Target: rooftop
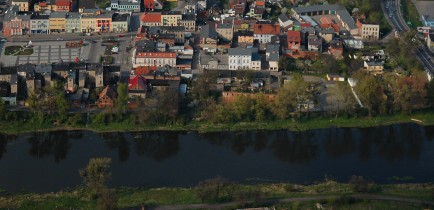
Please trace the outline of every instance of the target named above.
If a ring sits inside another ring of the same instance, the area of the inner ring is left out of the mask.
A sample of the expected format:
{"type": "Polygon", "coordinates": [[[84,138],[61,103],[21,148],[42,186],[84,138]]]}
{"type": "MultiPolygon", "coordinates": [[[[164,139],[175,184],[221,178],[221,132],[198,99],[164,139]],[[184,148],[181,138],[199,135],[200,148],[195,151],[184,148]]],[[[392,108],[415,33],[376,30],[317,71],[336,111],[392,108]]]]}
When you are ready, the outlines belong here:
{"type": "Polygon", "coordinates": [[[331,4],[327,5],[317,5],[302,7],[294,7],[291,9],[300,15],[304,15],[305,13],[309,13],[319,11],[333,11],[338,15],[340,16],[340,19],[348,25],[350,29],[356,29],[357,27],[354,20],[348,12],[344,6],[337,4],[331,4]]]}
{"type": "Polygon", "coordinates": [[[251,48],[229,48],[228,51],[228,55],[231,56],[238,56],[236,55],[245,56],[251,56],[253,52],[253,49],[251,48]]]}

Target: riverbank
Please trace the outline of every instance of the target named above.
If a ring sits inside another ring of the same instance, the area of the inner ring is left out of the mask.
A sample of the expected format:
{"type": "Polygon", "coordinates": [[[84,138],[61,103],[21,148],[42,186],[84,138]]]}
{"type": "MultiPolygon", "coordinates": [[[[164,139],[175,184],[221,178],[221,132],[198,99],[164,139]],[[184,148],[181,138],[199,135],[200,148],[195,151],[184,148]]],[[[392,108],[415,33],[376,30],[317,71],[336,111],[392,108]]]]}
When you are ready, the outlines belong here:
{"type": "Polygon", "coordinates": [[[385,116],[371,117],[328,117],[314,116],[308,117],[302,116],[297,119],[279,120],[259,122],[244,122],[224,124],[215,124],[208,122],[200,122],[196,121],[187,123],[176,123],[169,125],[148,125],[144,126],[128,122],[102,124],[78,125],[74,126],[66,125],[48,125],[46,124],[40,125],[30,122],[22,122],[16,121],[8,122],[4,121],[0,122],[0,133],[15,135],[31,132],[43,132],[61,130],[87,130],[95,132],[120,132],[143,131],[196,131],[200,133],[234,131],[247,131],[270,130],[276,130],[287,129],[295,132],[334,127],[341,128],[361,128],[382,126],[406,123],[416,123],[425,126],[434,125],[434,110],[418,110],[410,114],[398,114],[385,116]]]}
{"type": "MultiPolygon", "coordinates": [[[[325,205],[339,207],[351,205],[361,206],[361,208],[369,206],[372,209],[381,209],[385,206],[396,205],[401,202],[398,206],[416,206],[420,207],[424,204],[429,206],[433,204],[433,184],[404,184],[376,185],[370,184],[367,192],[363,193],[364,197],[359,193],[353,193],[353,185],[329,181],[323,182],[311,185],[297,185],[284,183],[278,184],[242,185],[237,186],[234,192],[243,192],[244,196],[240,197],[234,196],[233,200],[223,200],[204,203],[210,204],[209,209],[214,205],[226,204],[224,209],[232,209],[238,207],[243,207],[266,206],[271,204],[286,207],[296,205],[304,208],[313,207],[318,203],[325,205]],[[296,202],[286,203],[285,200],[291,201],[294,198],[306,198],[296,202]],[[378,203],[372,202],[365,203],[369,200],[381,200],[378,203]],[[393,199],[384,199],[385,195],[393,199]]],[[[189,209],[188,205],[202,204],[201,200],[198,196],[195,188],[162,188],[148,189],[120,188],[115,190],[118,198],[118,207],[121,209],[138,208],[143,202],[148,209],[158,209],[162,207],[167,210],[170,205],[174,209],[189,209]]],[[[0,196],[0,209],[6,208],[19,209],[37,210],[52,209],[96,209],[96,201],[90,201],[83,198],[84,192],[79,188],[74,190],[55,193],[37,194],[30,193],[24,194],[16,194],[8,195],[3,192],[0,196]]]]}

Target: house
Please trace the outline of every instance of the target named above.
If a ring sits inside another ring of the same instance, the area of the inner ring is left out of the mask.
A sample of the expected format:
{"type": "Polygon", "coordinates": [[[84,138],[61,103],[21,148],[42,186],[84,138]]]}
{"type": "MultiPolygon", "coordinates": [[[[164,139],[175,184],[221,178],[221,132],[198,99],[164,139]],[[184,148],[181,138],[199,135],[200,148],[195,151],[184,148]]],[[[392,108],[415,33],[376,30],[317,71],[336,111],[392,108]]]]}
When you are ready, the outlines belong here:
{"type": "MultiPolygon", "coordinates": [[[[96,15],[96,21],[95,19],[96,24],[95,27],[95,31],[104,32],[112,32],[113,30],[112,17],[113,19],[113,13],[102,13],[96,15]]],[[[124,22],[126,21],[122,21],[120,22],[124,22]]]]}
{"type": "Polygon", "coordinates": [[[190,32],[194,32],[196,29],[196,16],[193,14],[183,14],[182,17],[181,21],[181,25],[185,27],[185,31],[190,32]]]}
{"type": "Polygon", "coordinates": [[[315,51],[322,52],[323,39],[318,37],[315,35],[310,35],[308,38],[307,50],[311,51],[315,51]]]}
{"type": "Polygon", "coordinates": [[[172,52],[158,52],[152,51],[154,52],[137,52],[133,55],[132,60],[133,64],[133,68],[135,68],[139,66],[156,66],[160,67],[168,65],[171,66],[175,66],[176,64],[176,53],[172,52]]]}
{"type": "Polygon", "coordinates": [[[69,105],[71,106],[84,107],[88,102],[90,93],[88,88],[79,88],[74,92],[70,92],[66,94],[66,99],[69,105]]]}
{"type": "Polygon", "coordinates": [[[66,17],[65,25],[67,34],[68,33],[81,33],[81,14],[77,12],[69,12],[66,17]]]}
{"type": "Polygon", "coordinates": [[[278,20],[281,27],[285,29],[288,28],[293,25],[294,21],[290,19],[288,15],[283,13],[279,15],[278,20]]]}
{"type": "Polygon", "coordinates": [[[288,30],[287,35],[287,48],[290,49],[296,50],[300,49],[301,43],[301,32],[299,31],[288,30]]]}
{"type": "Polygon", "coordinates": [[[13,106],[17,105],[16,98],[17,100],[16,93],[11,93],[11,86],[8,82],[0,81],[0,100],[2,100],[5,104],[13,106]]]}
{"type": "Polygon", "coordinates": [[[98,96],[98,101],[96,102],[99,109],[100,108],[109,108],[114,106],[114,101],[117,97],[117,93],[110,86],[106,86],[101,92],[98,96]]]}
{"type": "Polygon", "coordinates": [[[434,17],[429,15],[422,15],[421,18],[423,25],[423,26],[428,27],[434,28],[434,17]]]}
{"type": "Polygon", "coordinates": [[[257,39],[259,43],[267,43],[271,42],[271,37],[276,36],[278,36],[280,33],[280,25],[269,21],[260,21],[256,23],[254,27],[254,38],[256,41],[257,39]]]}
{"type": "Polygon", "coordinates": [[[140,75],[136,75],[128,81],[128,90],[130,97],[136,97],[145,98],[148,90],[148,84],[147,80],[140,75]]]}
{"type": "Polygon", "coordinates": [[[55,5],[50,4],[52,3],[48,3],[45,1],[41,1],[43,2],[38,2],[34,4],[34,11],[37,12],[51,11],[53,10],[54,12],[55,8],[55,5]]]}
{"type": "Polygon", "coordinates": [[[66,30],[66,18],[67,12],[52,12],[50,15],[49,19],[50,27],[50,33],[61,32],[65,32],[66,30]]]}
{"type": "Polygon", "coordinates": [[[319,35],[319,36],[323,38],[326,43],[328,43],[332,40],[333,40],[335,32],[333,28],[324,28],[320,30],[319,35]]]}
{"type": "Polygon", "coordinates": [[[56,7],[55,11],[61,12],[62,11],[67,12],[71,12],[72,10],[72,0],[56,0],[56,7]]]}
{"type": "Polygon", "coordinates": [[[30,33],[33,34],[49,34],[50,32],[50,26],[49,15],[43,15],[35,14],[31,16],[30,21],[30,33]]]}
{"type": "Polygon", "coordinates": [[[25,83],[26,81],[27,94],[29,94],[35,91],[35,90],[39,90],[41,88],[41,84],[36,82],[35,81],[35,73],[34,71],[35,65],[28,63],[26,64],[22,64],[18,66],[17,71],[18,76],[19,76],[24,79],[25,83]]]}
{"type": "Polygon", "coordinates": [[[268,70],[271,71],[278,71],[278,63],[280,55],[280,45],[278,44],[273,44],[269,43],[266,47],[266,60],[268,63],[268,70]]]}
{"type": "Polygon", "coordinates": [[[262,16],[265,11],[265,1],[263,0],[256,0],[251,4],[249,9],[250,9],[247,15],[251,17],[256,17],[254,18],[262,19],[262,16]]]}
{"type": "Polygon", "coordinates": [[[261,70],[261,59],[258,53],[258,48],[229,48],[228,51],[228,55],[229,59],[228,60],[229,70],[261,70]]]}
{"type": "Polygon", "coordinates": [[[11,3],[12,8],[13,6],[17,6],[18,7],[18,11],[23,12],[28,12],[30,7],[30,5],[29,0],[12,0],[11,3]]]}
{"type": "Polygon", "coordinates": [[[383,73],[384,69],[384,62],[377,61],[373,60],[375,61],[364,61],[364,65],[363,70],[367,71],[369,73],[375,75],[381,75],[383,73]]]}
{"type": "Polygon", "coordinates": [[[217,24],[216,31],[220,38],[225,41],[232,41],[233,37],[233,25],[229,23],[225,23],[227,24],[217,24]]]}
{"type": "MultiPolygon", "coordinates": [[[[245,17],[243,18],[235,18],[229,21],[233,23],[234,32],[243,31],[254,31],[254,27],[257,21],[255,18],[245,17]]],[[[229,19],[227,18],[223,21],[227,23],[226,19],[229,19]]]]}
{"type": "Polygon", "coordinates": [[[156,28],[158,30],[159,28],[160,34],[174,34],[175,36],[175,42],[180,44],[184,44],[185,42],[185,30],[184,26],[163,26],[156,28]]]}
{"type": "Polygon", "coordinates": [[[181,23],[182,18],[182,14],[181,11],[164,11],[162,12],[161,13],[161,25],[164,26],[179,26],[181,23]]]}
{"type": "Polygon", "coordinates": [[[334,23],[334,22],[331,18],[327,17],[321,17],[320,20],[320,26],[322,29],[333,28],[334,32],[338,33],[340,31],[340,27],[339,24],[334,23]]]}
{"type": "Polygon", "coordinates": [[[327,80],[330,81],[345,81],[345,77],[343,77],[337,74],[327,74],[326,77],[327,80]]]}
{"type": "Polygon", "coordinates": [[[161,19],[162,21],[161,13],[157,12],[148,13],[144,12],[141,16],[141,25],[146,26],[161,26],[161,19]]]}
{"type": "Polygon", "coordinates": [[[237,37],[238,39],[238,45],[241,47],[252,47],[254,42],[254,36],[252,31],[238,31],[240,32],[236,32],[234,37],[237,37]]]}
{"type": "Polygon", "coordinates": [[[102,64],[94,63],[88,63],[86,64],[87,68],[87,77],[86,82],[87,80],[87,85],[85,86],[95,88],[103,87],[104,83],[104,74],[103,67],[100,65],[102,64]]]}
{"type": "Polygon", "coordinates": [[[30,15],[18,15],[18,8],[17,6],[13,6],[4,13],[6,13],[3,20],[3,34],[6,36],[19,36],[24,35],[29,33],[30,29],[30,15]]]}
{"type": "Polygon", "coordinates": [[[96,31],[96,24],[97,20],[96,15],[82,15],[81,19],[81,25],[80,23],[81,28],[81,32],[86,33],[91,33],[96,31]]]}
{"type": "Polygon", "coordinates": [[[112,11],[125,12],[140,12],[141,10],[141,0],[111,0],[111,2],[110,6],[112,11]]]}
{"type": "Polygon", "coordinates": [[[3,82],[7,82],[10,86],[10,91],[12,94],[16,94],[17,92],[18,86],[17,67],[15,66],[13,67],[1,67],[0,70],[0,81],[3,82]]]}
{"type": "Polygon", "coordinates": [[[200,56],[200,63],[199,61],[200,67],[199,65],[200,70],[225,70],[229,69],[228,62],[229,57],[228,56],[227,54],[220,55],[218,54],[211,54],[201,53],[200,56]]]}
{"type": "Polygon", "coordinates": [[[36,74],[36,77],[40,79],[42,87],[47,87],[52,86],[53,82],[52,81],[52,65],[50,64],[39,64],[35,66],[34,70],[36,74]]]}
{"type": "Polygon", "coordinates": [[[103,86],[111,85],[115,85],[120,82],[121,76],[120,66],[114,65],[110,66],[103,66],[103,86]]]}
{"type": "Polygon", "coordinates": [[[143,0],[143,9],[146,11],[153,11],[155,8],[155,4],[154,0],[143,0]]]}
{"type": "Polygon", "coordinates": [[[123,33],[128,32],[129,25],[130,19],[130,14],[124,14],[114,13],[112,17],[112,31],[116,33],[123,33]]]}
{"type": "Polygon", "coordinates": [[[363,38],[361,39],[372,40],[378,40],[379,38],[380,30],[380,26],[377,24],[369,24],[363,19],[357,19],[357,26],[359,30],[359,35],[363,38]]]}
{"type": "Polygon", "coordinates": [[[216,52],[218,39],[218,35],[215,28],[215,24],[211,23],[208,23],[208,24],[204,26],[201,28],[200,39],[200,45],[201,49],[211,52],[216,52]]]}

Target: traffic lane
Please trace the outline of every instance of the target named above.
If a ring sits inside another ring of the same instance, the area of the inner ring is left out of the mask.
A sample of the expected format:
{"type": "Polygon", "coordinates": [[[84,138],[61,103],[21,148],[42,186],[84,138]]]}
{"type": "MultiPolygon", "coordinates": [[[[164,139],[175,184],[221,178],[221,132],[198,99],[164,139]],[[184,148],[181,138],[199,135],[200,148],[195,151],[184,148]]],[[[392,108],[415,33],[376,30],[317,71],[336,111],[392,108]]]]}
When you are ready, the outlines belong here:
{"type": "Polygon", "coordinates": [[[431,60],[430,56],[426,53],[424,49],[419,48],[418,51],[419,56],[421,59],[421,60],[428,68],[431,72],[432,73],[434,73],[433,70],[434,72],[434,65],[431,60]]]}

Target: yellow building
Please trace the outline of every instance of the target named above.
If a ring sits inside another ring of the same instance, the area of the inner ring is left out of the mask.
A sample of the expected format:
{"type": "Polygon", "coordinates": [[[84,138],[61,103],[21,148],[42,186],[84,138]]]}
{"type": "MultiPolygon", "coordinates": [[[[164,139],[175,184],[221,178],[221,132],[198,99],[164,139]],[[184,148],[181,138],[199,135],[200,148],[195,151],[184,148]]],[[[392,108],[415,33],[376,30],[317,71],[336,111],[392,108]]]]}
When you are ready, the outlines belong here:
{"type": "Polygon", "coordinates": [[[49,19],[50,21],[50,31],[51,33],[56,32],[65,32],[66,28],[66,18],[67,12],[52,12],[49,19]]]}
{"type": "Polygon", "coordinates": [[[29,0],[12,0],[11,5],[14,6],[18,6],[18,10],[21,11],[29,11],[29,0]]]}
{"type": "Polygon", "coordinates": [[[164,11],[162,12],[161,13],[161,25],[164,26],[177,26],[181,25],[182,15],[183,14],[179,11],[164,11]]]}
{"type": "Polygon", "coordinates": [[[97,23],[97,16],[95,15],[83,15],[81,19],[81,31],[84,33],[90,33],[95,31],[97,23]]]}
{"type": "Polygon", "coordinates": [[[38,2],[40,3],[35,3],[34,6],[34,11],[36,12],[40,12],[48,10],[50,11],[53,10],[55,11],[55,5],[52,5],[46,2],[38,2]]]}

